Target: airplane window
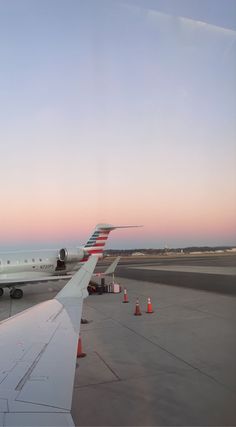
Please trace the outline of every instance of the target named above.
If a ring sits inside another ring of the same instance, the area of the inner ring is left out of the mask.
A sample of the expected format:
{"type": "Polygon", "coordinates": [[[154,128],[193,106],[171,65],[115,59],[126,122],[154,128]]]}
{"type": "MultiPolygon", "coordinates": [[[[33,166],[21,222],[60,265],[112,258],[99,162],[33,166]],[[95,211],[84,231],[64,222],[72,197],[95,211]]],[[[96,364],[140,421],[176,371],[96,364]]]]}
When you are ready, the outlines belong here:
{"type": "Polygon", "coordinates": [[[39,261],[42,262],[42,260],[43,259],[39,258],[39,261]]]}
{"type": "Polygon", "coordinates": [[[7,260],[7,264],[10,264],[10,260],[7,260]]]}
{"type": "Polygon", "coordinates": [[[27,260],[23,261],[26,263],[29,261],[27,260]]]}
{"type": "Polygon", "coordinates": [[[32,262],[35,262],[35,260],[36,259],[32,258],[32,262]]]}

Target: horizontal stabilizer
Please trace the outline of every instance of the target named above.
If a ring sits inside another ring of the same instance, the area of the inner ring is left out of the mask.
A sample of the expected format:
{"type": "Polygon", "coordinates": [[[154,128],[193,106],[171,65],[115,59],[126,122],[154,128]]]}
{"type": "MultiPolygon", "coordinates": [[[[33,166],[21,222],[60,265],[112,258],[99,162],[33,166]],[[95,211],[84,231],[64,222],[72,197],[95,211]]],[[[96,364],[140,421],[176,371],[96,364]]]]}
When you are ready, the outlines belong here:
{"type": "Polygon", "coordinates": [[[115,226],[117,225],[107,224],[98,224],[96,227],[97,230],[107,230],[111,231],[119,228],[134,228],[143,227],[143,225],[119,225],[115,226]]]}

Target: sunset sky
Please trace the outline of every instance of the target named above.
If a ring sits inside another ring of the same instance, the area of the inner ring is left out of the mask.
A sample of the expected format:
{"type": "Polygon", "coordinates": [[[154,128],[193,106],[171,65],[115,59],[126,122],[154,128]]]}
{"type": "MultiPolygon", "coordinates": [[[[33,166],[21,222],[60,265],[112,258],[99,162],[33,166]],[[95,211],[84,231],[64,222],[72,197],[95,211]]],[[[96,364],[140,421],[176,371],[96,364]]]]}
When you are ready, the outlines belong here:
{"type": "Polygon", "coordinates": [[[83,243],[97,223],[104,222],[115,224],[143,224],[143,228],[112,232],[108,248],[173,247],[195,245],[236,245],[236,1],[230,0],[0,0],[0,179],[1,199],[0,222],[0,248],[45,247],[83,243]]]}

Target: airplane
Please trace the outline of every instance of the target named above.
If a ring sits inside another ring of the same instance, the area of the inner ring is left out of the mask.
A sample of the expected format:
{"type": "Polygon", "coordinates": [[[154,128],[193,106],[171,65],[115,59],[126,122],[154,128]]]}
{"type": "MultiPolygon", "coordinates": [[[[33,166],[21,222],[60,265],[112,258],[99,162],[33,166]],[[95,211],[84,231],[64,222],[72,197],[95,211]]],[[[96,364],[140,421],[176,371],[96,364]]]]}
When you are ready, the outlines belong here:
{"type": "Polygon", "coordinates": [[[62,248],[58,250],[43,250],[33,251],[26,253],[20,251],[16,252],[0,253],[0,298],[4,292],[3,288],[10,288],[10,297],[14,299],[18,299],[23,297],[23,290],[15,286],[23,286],[29,284],[66,279],[70,278],[92,254],[96,254],[100,258],[102,258],[104,249],[109,233],[113,230],[121,228],[132,228],[138,226],[116,226],[109,224],[98,224],[90,238],[84,246],[73,248],[62,248]]]}
{"type": "Polygon", "coordinates": [[[75,371],[76,365],[77,347],[80,329],[83,301],[88,295],[87,287],[91,278],[99,257],[98,255],[92,255],[88,260],[57,295],[52,299],[36,305],[12,317],[0,322],[0,426],[4,427],[15,426],[21,427],[56,426],[75,426],[71,414],[72,397],[75,371]]]}

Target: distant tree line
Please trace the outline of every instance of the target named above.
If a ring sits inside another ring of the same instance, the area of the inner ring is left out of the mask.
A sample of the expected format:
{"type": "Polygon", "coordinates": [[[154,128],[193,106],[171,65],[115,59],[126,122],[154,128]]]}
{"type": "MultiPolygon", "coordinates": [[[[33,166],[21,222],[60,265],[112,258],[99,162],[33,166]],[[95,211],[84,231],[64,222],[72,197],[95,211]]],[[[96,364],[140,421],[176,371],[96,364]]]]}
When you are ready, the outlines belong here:
{"type": "Polygon", "coordinates": [[[140,248],[130,249],[123,249],[125,250],[117,249],[109,249],[105,251],[105,256],[120,256],[124,255],[126,256],[130,256],[136,253],[148,255],[163,255],[169,253],[183,253],[187,254],[193,252],[205,252],[216,251],[223,250],[221,251],[229,250],[235,248],[236,244],[235,246],[217,246],[213,247],[209,246],[193,246],[182,248],[175,248],[155,249],[151,248],[147,249],[140,248]]]}

